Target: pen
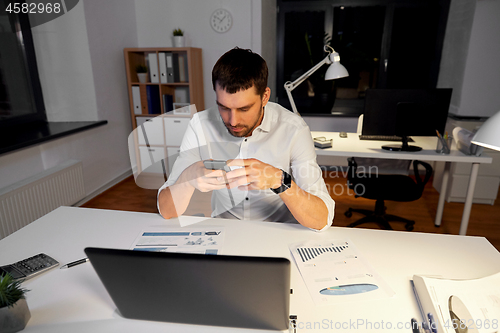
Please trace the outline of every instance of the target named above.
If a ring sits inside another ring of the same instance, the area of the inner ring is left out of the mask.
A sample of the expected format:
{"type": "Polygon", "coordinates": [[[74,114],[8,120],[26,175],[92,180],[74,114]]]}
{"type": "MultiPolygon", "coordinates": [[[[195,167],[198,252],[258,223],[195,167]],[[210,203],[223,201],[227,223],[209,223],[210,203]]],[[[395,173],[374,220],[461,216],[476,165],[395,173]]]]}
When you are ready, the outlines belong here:
{"type": "Polygon", "coordinates": [[[436,131],[438,138],[442,139],[442,137],[438,130],[436,130],[436,131]]]}
{"type": "Polygon", "coordinates": [[[89,260],[88,258],[85,258],[72,262],[69,263],[60,267],[60,269],[64,269],[73,267],[74,266],[82,264],[88,262],[89,260]]]}
{"type": "Polygon", "coordinates": [[[411,318],[411,324],[412,332],[415,333],[419,333],[420,329],[419,331],[419,326],[416,319],[415,318],[411,318]]]}
{"type": "Polygon", "coordinates": [[[418,293],[415,287],[413,280],[410,280],[410,284],[411,284],[418,307],[423,321],[421,327],[424,331],[426,333],[430,333],[429,326],[427,322],[427,319],[424,313],[424,311],[418,295],[418,293]]]}
{"type": "Polygon", "coordinates": [[[435,320],[434,319],[433,314],[429,312],[428,314],[429,324],[430,328],[433,333],[437,333],[438,332],[437,328],[437,324],[435,320]]]}

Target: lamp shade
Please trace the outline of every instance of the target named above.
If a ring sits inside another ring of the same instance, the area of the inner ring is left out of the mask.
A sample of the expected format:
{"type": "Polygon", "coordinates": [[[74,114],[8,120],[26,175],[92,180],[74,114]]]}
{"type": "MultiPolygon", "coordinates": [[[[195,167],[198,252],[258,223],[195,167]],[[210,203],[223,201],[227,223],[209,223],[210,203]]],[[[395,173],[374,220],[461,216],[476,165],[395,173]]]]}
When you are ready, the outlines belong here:
{"type": "Polygon", "coordinates": [[[500,150],[500,112],[497,112],[494,116],[490,117],[480,128],[471,141],[472,143],[488,148],[496,150],[500,150]]]}
{"type": "Polygon", "coordinates": [[[332,52],[334,53],[330,54],[330,59],[332,62],[328,68],[325,75],[325,80],[329,80],[336,79],[349,76],[348,72],[344,66],[340,63],[340,58],[338,53],[336,52],[332,52]]]}

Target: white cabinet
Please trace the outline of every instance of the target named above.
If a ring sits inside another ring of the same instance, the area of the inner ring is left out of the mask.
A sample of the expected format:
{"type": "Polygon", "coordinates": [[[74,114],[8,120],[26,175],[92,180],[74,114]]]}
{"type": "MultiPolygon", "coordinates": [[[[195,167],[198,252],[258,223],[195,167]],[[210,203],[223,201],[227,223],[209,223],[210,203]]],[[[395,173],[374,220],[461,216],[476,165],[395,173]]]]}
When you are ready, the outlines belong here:
{"type": "Polygon", "coordinates": [[[164,145],[164,133],[162,119],[161,117],[137,117],[137,132],[139,145],[164,145]]]}
{"type": "Polygon", "coordinates": [[[164,164],[166,163],[161,161],[165,159],[165,147],[155,147],[139,146],[140,161],[141,165],[141,169],[145,172],[159,174],[164,174],[164,164]]]}
{"type": "Polygon", "coordinates": [[[164,119],[166,146],[180,146],[182,141],[183,136],[188,126],[190,120],[189,118],[169,117],[164,119]]]}
{"type": "Polygon", "coordinates": [[[192,115],[196,112],[196,108],[191,108],[191,114],[181,115],[175,114],[171,112],[155,117],[137,117],[137,122],[138,126],[135,130],[137,134],[137,149],[139,156],[139,161],[138,174],[144,173],[148,175],[157,177],[160,181],[167,178],[171,172],[175,161],[180,151],[180,147],[183,137],[191,119],[192,115]]]}
{"type": "MultiPolygon", "coordinates": [[[[484,149],[483,154],[487,155],[493,158],[492,164],[481,164],[479,168],[477,180],[474,193],[473,202],[476,203],[489,204],[493,205],[497,197],[500,183],[500,152],[488,149],[484,149]]],[[[446,199],[447,202],[465,202],[465,198],[468,187],[470,171],[471,171],[471,163],[452,163],[450,170],[446,199]]],[[[458,120],[449,119],[445,128],[450,134],[456,126],[461,127],[471,131],[477,130],[483,122],[458,120]]],[[[443,172],[444,172],[444,163],[440,162],[435,164],[435,169],[433,183],[434,188],[439,191],[443,172]]]]}

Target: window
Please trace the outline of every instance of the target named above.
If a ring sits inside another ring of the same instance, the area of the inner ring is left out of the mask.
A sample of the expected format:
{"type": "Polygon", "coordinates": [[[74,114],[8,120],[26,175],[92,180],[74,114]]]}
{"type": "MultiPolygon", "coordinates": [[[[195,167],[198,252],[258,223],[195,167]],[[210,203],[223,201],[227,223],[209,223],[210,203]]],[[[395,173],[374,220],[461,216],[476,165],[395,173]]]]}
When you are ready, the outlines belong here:
{"type": "Polygon", "coordinates": [[[41,88],[39,80],[30,26],[27,14],[18,14],[10,13],[5,10],[8,3],[6,0],[0,0],[0,128],[29,122],[46,121],[46,117],[41,88]]]}
{"type": "Polygon", "coordinates": [[[289,101],[283,86],[286,81],[293,81],[323,59],[328,54],[323,51],[323,44],[329,44],[339,53],[341,62],[349,72],[349,77],[330,81],[324,81],[325,65],[292,92],[297,108],[301,114],[336,113],[362,113],[364,102],[364,91],[369,88],[436,88],[441,52],[450,0],[411,0],[401,1],[373,0],[341,1],[337,0],[321,1],[300,1],[278,0],[278,29],[277,94],[279,103],[290,109],[289,101]]]}

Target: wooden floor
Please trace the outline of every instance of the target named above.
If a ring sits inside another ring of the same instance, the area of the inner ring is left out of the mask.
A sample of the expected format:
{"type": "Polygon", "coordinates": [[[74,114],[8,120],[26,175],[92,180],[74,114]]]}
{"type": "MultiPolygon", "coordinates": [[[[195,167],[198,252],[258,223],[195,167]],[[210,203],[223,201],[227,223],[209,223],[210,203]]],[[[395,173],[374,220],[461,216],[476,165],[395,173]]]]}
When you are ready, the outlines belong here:
{"type": "MultiPolygon", "coordinates": [[[[387,213],[417,221],[413,232],[449,234],[458,234],[464,203],[445,203],[443,218],[441,227],[434,227],[434,221],[439,193],[433,188],[431,178],[424,191],[424,195],[418,201],[403,203],[386,201],[387,213]]],[[[137,186],[132,176],[83,205],[82,207],[157,213],[156,202],[157,191],[143,189],[137,186]]],[[[471,236],[485,236],[500,252],[500,199],[497,199],[495,205],[473,204],[467,234],[471,236]]],[[[350,207],[355,208],[374,209],[374,201],[361,198],[355,198],[346,192],[346,178],[324,178],[336,203],[336,214],[333,225],[338,226],[346,226],[350,223],[362,217],[362,215],[354,213],[350,219],[343,214],[350,207]]],[[[209,195],[199,193],[196,203],[189,206],[186,215],[194,213],[202,213],[210,217],[210,202],[209,195]],[[203,203],[200,208],[199,202],[203,203]]],[[[404,225],[400,223],[392,223],[394,230],[404,230],[404,225]]],[[[369,223],[362,227],[379,229],[377,225],[369,223]]]]}

